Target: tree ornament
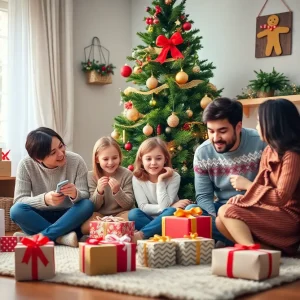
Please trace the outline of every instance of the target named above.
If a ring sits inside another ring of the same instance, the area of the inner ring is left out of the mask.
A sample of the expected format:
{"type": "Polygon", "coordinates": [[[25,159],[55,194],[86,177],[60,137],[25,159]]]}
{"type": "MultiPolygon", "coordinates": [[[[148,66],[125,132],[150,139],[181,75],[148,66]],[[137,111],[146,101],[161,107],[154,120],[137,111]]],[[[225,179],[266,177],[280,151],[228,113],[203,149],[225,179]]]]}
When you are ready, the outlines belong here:
{"type": "Polygon", "coordinates": [[[150,11],[150,7],[146,7],[146,12],[150,11]]]}
{"type": "Polygon", "coordinates": [[[157,14],[161,13],[162,10],[160,6],[158,5],[156,5],[155,8],[156,11],[154,12],[157,14]]]}
{"type": "Polygon", "coordinates": [[[120,72],[123,77],[128,77],[130,76],[132,72],[132,68],[126,64],[121,68],[121,72],[120,72]]]}
{"type": "Polygon", "coordinates": [[[126,118],[131,121],[135,121],[139,119],[139,114],[138,110],[134,107],[131,107],[133,108],[127,110],[126,113],[126,118]]]}
{"type": "Polygon", "coordinates": [[[204,110],[211,101],[212,103],[212,99],[205,94],[205,96],[201,99],[200,104],[200,105],[204,110]]]}
{"type": "Polygon", "coordinates": [[[143,132],[146,136],[150,136],[153,132],[153,127],[151,127],[148,123],[145,127],[144,125],[143,132]]]}
{"type": "Polygon", "coordinates": [[[149,89],[153,89],[157,87],[158,85],[158,80],[152,75],[151,77],[147,79],[146,84],[146,85],[149,89]]]}
{"type": "Polygon", "coordinates": [[[148,25],[152,25],[153,23],[153,18],[151,17],[147,17],[146,20],[146,24],[148,25]]]}
{"type": "Polygon", "coordinates": [[[182,173],[186,173],[188,170],[187,166],[184,164],[181,169],[182,173]]]}
{"type": "Polygon", "coordinates": [[[193,111],[189,108],[190,109],[186,110],[186,113],[189,119],[190,118],[193,116],[193,111]]]}
{"type": "Polygon", "coordinates": [[[165,130],[165,131],[167,134],[171,133],[172,129],[170,127],[166,127],[165,130]]]}
{"type": "Polygon", "coordinates": [[[136,74],[140,74],[142,71],[141,67],[136,67],[138,66],[134,67],[133,73],[136,74]]]}
{"type": "Polygon", "coordinates": [[[200,71],[200,67],[198,66],[194,66],[192,70],[194,74],[195,73],[199,73],[200,71]]]}
{"type": "Polygon", "coordinates": [[[120,136],[119,132],[115,129],[114,130],[111,134],[111,136],[114,140],[118,140],[120,136]]]}
{"type": "Polygon", "coordinates": [[[185,31],[189,31],[190,30],[192,26],[191,23],[187,22],[185,22],[182,26],[185,31]]]}
{"type": "Polygon", "coordinates": [[[177,148],[178,151],[182,151],[183,148],[181,148],[183,147],[179,145],[177,148]]]}
{"type": "Polygon", "coordinates": [[[160,22],[158,18],[154,18],[153,23],[154,24],[159,24],[160,22]]]}
{"type": "Polygon", "coordinates": [[[134,166],[131,164],[130,166],[129,164],[127,168],[131,171],[133,172],[134,170],[134,166]]]}
{"type": "Polygon", "coordinates": [[[161,135],[161,126],[162,125],[158,124],[156,129],[156,133],[157,135],[161,135]]]}
{"type": "Polygon", "coordinates": [[[132,149],[132,145],[129,141],[124,145],[124,149],[128,151],[130,151],[132,149]]]}
{"type": "Polygon", "coordinates": [[[154,105],[155,107],[157,103],[155,99],[153,97],[149,102],[150,106],[154,107],[154,105]]]}
{"type": "MultiPolygon", "coordinates": [[[[148,30],[149,33],[152,33],[153,31],[153,27],[154,26],[150,25],[147,30],[148,30]]],[[[150,57],[150,59],[151,59],[151,58],[150,57]]]]}
{"type": "Polygon", "coordinates": [[[172,114],[168,117],[167,122],[167,124],[171,127],[176,127],[179,123],[179,119],[173,111],[172,114]]]}
{"type": "Polygon", "coordinates": [[[175,79],[178,84],[185,84],[188,80],[188,74],[186,73],[181,69],[181,71],[177,73],[175,79]]]}
{"type": "Polygon", "coordinates": [[[178,19],[175,21],[175,25],[179,26],[181,23],[178,19]]]}
{"type": "Polygon", "coordinates": [[[182,128],[184,131],[189,131],[191,128],[191,124],[185,123],[182,128]]]}
{"type": "Polygon", "coordinates": [[[165,0],[165,4],[168,5],[172,4],[172,0],[165,0]]]}

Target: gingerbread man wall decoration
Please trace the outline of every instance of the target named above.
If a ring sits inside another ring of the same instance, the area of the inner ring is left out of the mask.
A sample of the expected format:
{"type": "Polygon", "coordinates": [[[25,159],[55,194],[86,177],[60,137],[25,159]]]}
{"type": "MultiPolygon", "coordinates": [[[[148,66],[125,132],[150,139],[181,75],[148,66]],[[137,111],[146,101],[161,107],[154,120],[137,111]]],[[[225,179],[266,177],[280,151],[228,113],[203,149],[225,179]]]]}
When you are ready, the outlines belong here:
{"type": "Polygon", "coordinates": [[[270,56],[272,52],[273,48],[274,48],[276,55],[280,55],[282,54],[282,50],[280,42],[280,34],[289,32],[289,28],[284,26],[278,26],[279,24],[279,17],[276,15],[272,15],[268,17],[267,24],[262,25],[259,27],[264,29],[264,30],[258,33],[257,36],[259,38],[267,37],[267,44],[266,48],[265,53],[266,56],[270,56]]]}

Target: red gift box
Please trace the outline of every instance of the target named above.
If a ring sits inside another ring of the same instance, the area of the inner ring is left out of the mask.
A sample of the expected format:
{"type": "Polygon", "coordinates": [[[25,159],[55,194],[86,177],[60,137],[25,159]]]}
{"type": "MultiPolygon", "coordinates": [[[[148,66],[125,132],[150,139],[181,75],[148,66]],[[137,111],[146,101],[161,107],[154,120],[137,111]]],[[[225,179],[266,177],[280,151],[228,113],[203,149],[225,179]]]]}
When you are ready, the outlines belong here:
{"type": "Polygon", "coordinates": [[[14,252],[14,249],[15,247],[22,237],[7,236],[4,236],[0,237],[0,252],[14,252]]]}
{"type": "Polygon", "coordinates": [[[90,237],[93,238],[104,238],[106,235],[111,234],[118,235],[116,236],[121,237],[125,235],[128,235],[132,242],[134,234],[135,226],[133,221],[125,221],[121,218],[115,217],[103,217],[105,218],[100,218],[96,221],[91,221],[90,224],[90,237]]]}
{"type": "Polygon", "coordinates": [[[162,236],[169,236],[172,238],[181,238],[192,233],[197,233],[199,237],[210,238],[212,237],[212,220],[210,216],[196,216],[202,213],[202,210],[199,208],[194,208],[190,210],[185,210],[179,209],[173,214],[176,216],[168,216],[162,218],[162,236]]]}

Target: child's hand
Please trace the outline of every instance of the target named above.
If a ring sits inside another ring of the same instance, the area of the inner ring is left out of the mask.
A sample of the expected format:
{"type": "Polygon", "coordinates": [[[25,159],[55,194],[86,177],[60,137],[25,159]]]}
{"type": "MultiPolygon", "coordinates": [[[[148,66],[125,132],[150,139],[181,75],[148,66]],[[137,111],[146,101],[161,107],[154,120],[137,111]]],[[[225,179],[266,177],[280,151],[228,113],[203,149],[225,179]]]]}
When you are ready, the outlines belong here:
{"type": "Polygon", "coordinates": [[[183,199],[181,200],[180,200],[173,204],[171,207],[177,208],[181,208],[183,209],[188,205],[192,203],[192,201],[188,199],[183,199]]]}
{"type": "Polygon", "coordinates": [[[64,195],[60,193],[56,193],[55,191],[51,191],[51,192],[46,193],[44,198],[45,204],[49,206],[57,206],[61,204],[64,201],[65,195],[64,195]]]}
{"type": "Polygon", "coordinates": [[[105,185],[106,186],[108,185],[109,177],[105,176],[101,177],[98,181],[97,186],[97,190],[99,194],[103,194],[104,192],[105,185]]]}
{"type": "Polygon", "coordinates": [[[251,186],[252,182],[246,178],[242,176],[238,175],[231,175],[230,178],[231,185],[238,191],[246,190],[251,186]]]}
{"type": "Polygon", "coordinates": [[[116,194],[120,189],[120,184],[116,179],[111,177],[108,182],[109,186],[110,186],[113,193],[114,194],[116,194]]]}
{"type": "Polygon", "coordinates": [[[77,194],[77,190],[75,184],[71,183],[69,183],[65,185],[60,189],[60,193],[64,194],[62,195],[68,196],[74,199],[76,198],[77,194]]]}
{"type": "Polygon", "coordinates": [[[239,202],[243,197],[243,195],[239,194],[235,196],[234,196],[229,199],[227,203],[230,204],[235,204],[239,202]]]}
{"type": "Polygon", "coordinates": [[[172,168],[168,167],[165,167],[162,169],[166,171],[158,176],[158,181],[162,181],[163,179],[168,178],[173,176],[174,170],[172,168]]]}

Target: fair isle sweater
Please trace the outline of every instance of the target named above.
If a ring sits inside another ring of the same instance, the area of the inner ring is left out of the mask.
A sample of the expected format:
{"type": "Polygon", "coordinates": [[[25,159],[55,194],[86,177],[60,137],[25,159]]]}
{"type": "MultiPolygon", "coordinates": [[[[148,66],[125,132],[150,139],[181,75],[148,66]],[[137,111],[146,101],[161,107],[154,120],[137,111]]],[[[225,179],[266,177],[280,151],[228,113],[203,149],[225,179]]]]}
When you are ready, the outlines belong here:
{"type": "Polygon", "coordinates": [[[257,131],[253,129],[243,128],[241,134],[241,139],[239,147],[235,151],[219,154],[209,140],[206,141],[199,146],[196,151],[194,157],[195,188],[197,204],[203,209],[212,215],[216,215],[214,203],[214,196],[222,203],[226,203],[230,197],[243,192],[237,192],[232,186],[230,182],[230,175],[240,175],[245,177],[251,181],[253,181],[258,172],[260,160],[261,156],[266,144],[262,142],[257,131]]]}
{"type": "Polygon", "coordinates": [[[87,181],[87,167],[81,156],[72,152],[66,151],[66,164],[63,166],[50,169],[46,167],[29,157],[27,157],[20,161],[17,170],[14,199],[14,203],[22,203],[27,204],[39,210],[62,210],[71,207],[74,203],[79,201],[82,199],[88,199],[89,197],[87,181]],[[71,200],[67,195],[63,202],[57,206],[47,206],[44,199],[46,193],[56,190],[57,183],[68,179],[70,183],[74,183],[77,190],[77,197],[71,200]]]}
{"type": "Polygon", "coordinates": [[[94,175],[92,170],[88,172],[88,182],[90,197],[95,206],[95,211],[96,211],[105,216],[112,215],[117,215],[117,214],[130,209],[134,207],[134,197],[132,185],[132,172],[125,168],[120,166],[112,177],[117,180],[120,184],[120,189],[115,195],[108,184],[104,189],[104,194],[102,195],[98,193],[97,188],[97,180],[94,175]]]}

